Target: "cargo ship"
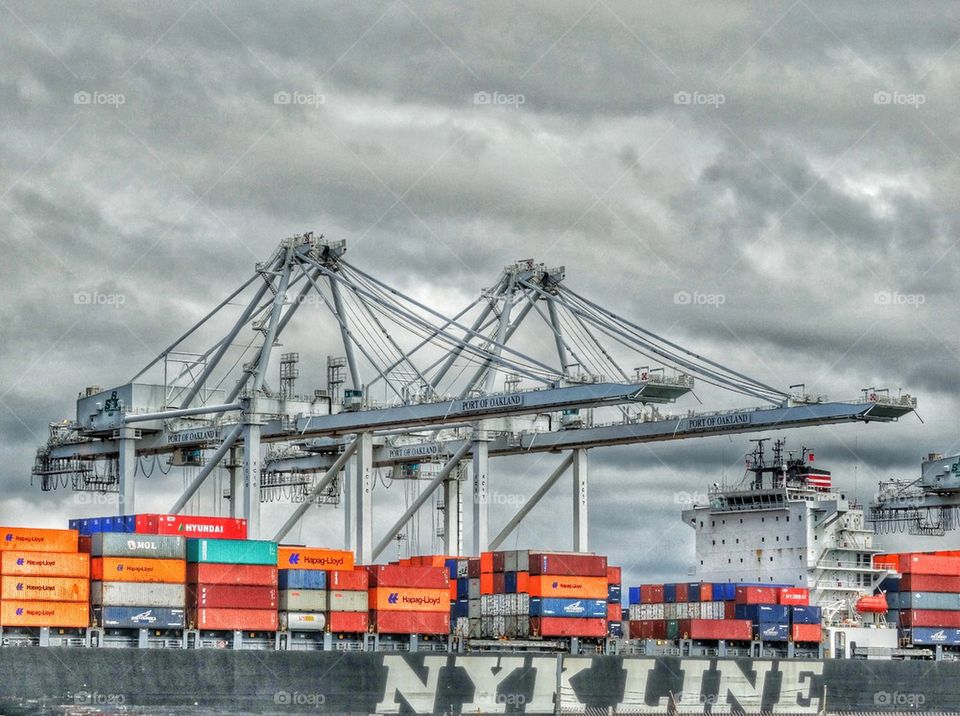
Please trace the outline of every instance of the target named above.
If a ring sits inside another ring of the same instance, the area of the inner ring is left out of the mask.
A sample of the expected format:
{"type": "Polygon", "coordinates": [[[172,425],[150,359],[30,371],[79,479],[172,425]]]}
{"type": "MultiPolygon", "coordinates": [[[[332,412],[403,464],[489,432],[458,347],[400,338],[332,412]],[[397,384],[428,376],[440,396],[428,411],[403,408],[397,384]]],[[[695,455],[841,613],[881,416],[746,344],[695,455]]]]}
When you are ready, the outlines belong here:
{"type": "Polygon", "coordinates": [[[687,582],[625,586],[620,569],[598,554],[517,550],[488,551],[475,558],[425,554],[384,565],[355,566],[353,552],[248,539],[243,519],[171,515],[133,515],[75,520],[64,531],[1,527],[0,710],[4,713],[144,712],[269,713],[798,713],[960,711],[960,552],[883,554],[864,521],[864,509],[833,485],[830,471],[814,467],[812,450],[791,454],[777,441],[769,461],[758,441],[740,483],[714,486],[704,503],[685,509],[680,516],[696,532],[695,565],[687,582]]]}

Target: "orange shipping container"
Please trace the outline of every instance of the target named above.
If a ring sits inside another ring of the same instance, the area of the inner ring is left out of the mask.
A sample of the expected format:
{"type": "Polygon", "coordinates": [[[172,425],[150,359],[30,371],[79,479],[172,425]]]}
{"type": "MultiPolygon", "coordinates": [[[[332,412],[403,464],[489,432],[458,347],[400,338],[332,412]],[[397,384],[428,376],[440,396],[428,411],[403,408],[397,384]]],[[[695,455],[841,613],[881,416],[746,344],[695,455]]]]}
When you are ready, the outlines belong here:
{"type": "Polygon", "coordinates": [[[529,573],[525,571],[523,572],[517,572],[516,581],[517,579],[516,593],[529,593],[529,573]]]}
{"type": "Polygon", "coordinates": [[[481,573],[480,578],[480,595],[490,595],[495,593],[494,588],[494,577],[493,573],[481,573]]]}
{"type": "Polygon", "coordinates": [[[7,600],[0,603],[0,626],[42,627],[44,626],[68,628],[72,627],[81,628],[90,626],[89,606],[87,602],[38,602],[7,600]]]}
{"type": "Polygon", "coordinates": [[[0,571],[4,575],[24,575],[70,577],[80,577],[89,578],[90,570],[90,560],[89,555],[80,553],[45,553],[10,551],[4,551],[0,557],[0,571]]]}
{"type": "Polygon", "coordinates": [[[49,601],[77,602],[89,600],[89,580],[85,578],[73,578],[30,576],[3,576],[0,580],[0,599],[7,600],[49,601]]]}
{"type": "Polygon", "coordinates": [[[338,570],[347,571],[354,569],[354,554],[349,551],[320,548],[287,546],[278,546],[278,569],[328,570],[338,570]]]}
{"type": "Polygon", "coordinates": [[[95,580],[129,582],[166,583],[186,583],[186,560],[166,559],[102,557],[104,558],[93,558],[91,562],[91,578],[95,580]]]}
{"type": "Polygon", "coordinates": [[[494,572],[493,557],[494,552],[481,552],[480,559],[480,570],[482,574],[494,572]]]}
{"type": "Polygon", "coordinates": [[[608,585],[606,577],[587,577],[569,576],[538,575],[529,577],[529,594],[534,597],[602,599],[605,601],[608,597],[608,585]]]}
{"type": "Polygon", "coordinates": [[[19,551],[65,553],[76,553],[78,549],[78,532],[74,530],[41,529],[31,528],[0,527],[0,551],[14,550],[19,551]]]}
{"type": "Polygon", "coordinates": [[[449,596],[451,601],[456,601],[458,593],[458,586],[456,580],[451,580],[449,588],[449,596]]]}
{"type": "Polygon", "coordinates": [[[425,589],[390,587],[383,587],[370,589],[368,595],[369,610],[392,611],[449,612],[450,606],[449,593],[447,589],[425,589]]]}

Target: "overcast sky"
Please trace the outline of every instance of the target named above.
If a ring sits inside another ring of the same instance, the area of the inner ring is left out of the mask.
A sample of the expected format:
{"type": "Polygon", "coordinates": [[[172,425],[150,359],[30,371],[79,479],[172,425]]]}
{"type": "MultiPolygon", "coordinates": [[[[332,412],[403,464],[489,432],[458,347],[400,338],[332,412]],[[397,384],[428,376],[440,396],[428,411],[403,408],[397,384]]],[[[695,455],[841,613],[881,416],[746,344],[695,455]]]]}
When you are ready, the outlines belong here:
{"type": "MultiPolygon", "coordinates": [[[[246,278],[285,236],[309,230],[347,240],[351,263],[444,310],[467,304],[509,261],[529,257],[566,268],[570,287],[646,327],[780,388],[796,383],[834,398],[853,398],[868,385],[919,395],[919,414],[898,424],[827,427],[784,433],[792,445],[810,444],[841,486],[868,499],[878,478],[917,476],[922,454],[958,452],[958,351],[955,300],[958,210],[960,5],[930,1],[920,13],[893,2],[650,3],[646,2],[441,3],[407,2],[244,4],[196,2],[81,4],[3,0],[0,4],[0,331],[0,478],[4,484],[0,521],[63,526],[69,516],[111,511],[81,495],[44,494],[29,484],[34,451],[46,438],[47,422],[74,416],[76,393],[87,385],[118,386],[246,278]]],[[[683,578],[692,559],[692,532],[678,522],[683,495],[740,474],[750,435],[591,451],[591,547],[628,567],[628,581],[683,578]]],[[[564,480],[512,541],[519,546],[569,548],[570,483],[564,480]]],[[[511,495],[529,494],[561,458],[545,456],[493,463],[492,488],[511,495]]],[[[283,344],[304,356],[306,376],[319,385],[335,334],[306,325],[283,344]]],[[[341,513],[327,507],[311,514],[300,533],[304,541],[334,544],[342,537],[341,513]]],[[[163,511],[184,479],[175,473],[144,483],[140,508],[163,511]]],[[[403,509],[398,490],[377,496],[379,531],[403,509]]],[[[507,521],[514,505],[494,506],[494,529],[507,521]]],[[[282,507],[266,507],[267,525],[283,521],[282,507]]],[[[960,545],[958,534],[936,544],[960,545]]]]}

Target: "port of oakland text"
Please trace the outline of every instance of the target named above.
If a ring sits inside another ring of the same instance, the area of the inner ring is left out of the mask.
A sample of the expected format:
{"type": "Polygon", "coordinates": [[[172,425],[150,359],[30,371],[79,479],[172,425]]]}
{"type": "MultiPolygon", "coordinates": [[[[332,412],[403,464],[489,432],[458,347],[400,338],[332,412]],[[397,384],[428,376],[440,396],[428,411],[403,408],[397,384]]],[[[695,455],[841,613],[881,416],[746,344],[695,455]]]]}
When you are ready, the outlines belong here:
{"type": "Polygon", "coordinates": [[[455,408],[455,412],[466,412],[483,411],[506,407],[516,407],[524,405],[524,396],[519,394],[490,396],[462,400],[455,408]]]}
{"type": "Polygon", "coordinates": [[[748,413],[738,413],[736,414],[720,415],[686,418],[685,429],[689,430],[706,429],[725,426],[744,425],[752,423],[752,415],[748,413]]]}

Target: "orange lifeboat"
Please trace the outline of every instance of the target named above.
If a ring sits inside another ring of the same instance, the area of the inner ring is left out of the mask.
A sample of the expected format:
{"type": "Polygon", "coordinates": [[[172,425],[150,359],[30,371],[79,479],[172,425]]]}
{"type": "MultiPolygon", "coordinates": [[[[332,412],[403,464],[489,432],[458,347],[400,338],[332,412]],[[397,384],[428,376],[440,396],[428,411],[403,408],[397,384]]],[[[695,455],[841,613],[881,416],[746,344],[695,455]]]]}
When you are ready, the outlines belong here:
{"type": "Polygon", "coordinates": [[[858,599],[855,606],[857,612],[864,613],[886,613],[888,610],[888,605],[885,594],[880,594],[871,596],[863,596],[858,599]]]}

